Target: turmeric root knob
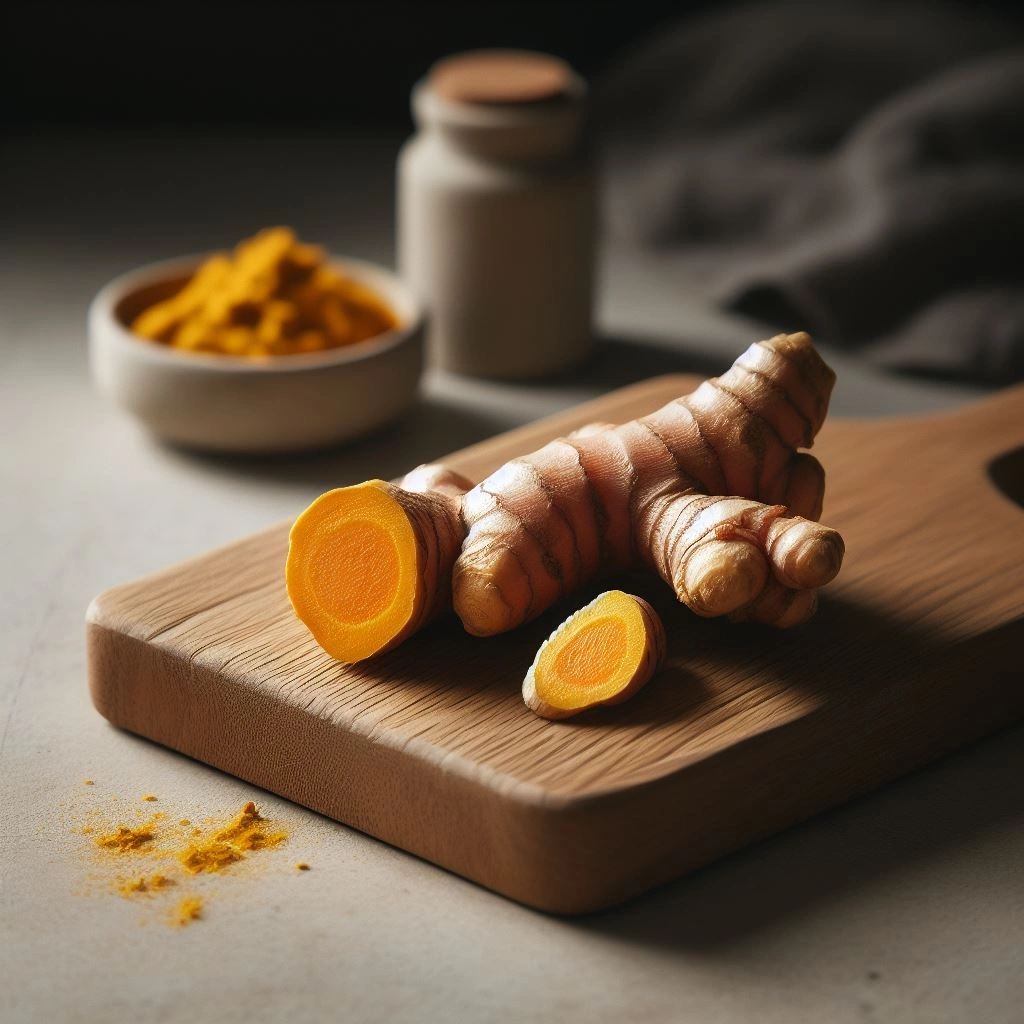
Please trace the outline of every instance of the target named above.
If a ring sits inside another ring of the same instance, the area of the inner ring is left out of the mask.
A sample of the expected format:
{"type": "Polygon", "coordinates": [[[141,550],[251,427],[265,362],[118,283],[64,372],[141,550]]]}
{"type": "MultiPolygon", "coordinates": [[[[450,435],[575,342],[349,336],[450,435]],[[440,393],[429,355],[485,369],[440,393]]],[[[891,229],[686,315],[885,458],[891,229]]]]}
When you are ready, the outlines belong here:
{"type": "Polygon", "coordinates": [[[794,626],[812,614],[817,603],[806,598],[774,596],[771,600],[761,600],[767,590],[798,591],[817,589],[831,581],[839,571],[844,553],[842,537],[834,530],[790,513],[784,505],[767,506],[747,499],[693,494],[669,495],[654,502],[640,522],[644,525],[637,540],[646,560],[673,589],[678,599],[699,615],[707,617],[730,615],[782,626],[794,626]],[[758,604],[758,614],[742,616],[742,609],[758,604]]]}
{"type": "Polygon", "coordinates": [[[633,695],[650,679],[665,658],[666,644],[664,626],[654,609],[643,599],[618,591],[607,591],[561,624],[541,646],[523,684],[523,698],[528,707],[541,717],[552,719],[566,718],[597,705],[618,703],[633,695]]]}
{"type": "Polygon", "coordinates": [[[377,480],[326,492],[297,518],[290,532],[286,572],[287,593],[294,610],[326,652],[340,661],[356,662],[395,647],[449,604],[451,570],[464,537],[457,498],[470,483],[447,469],[407,478],[408,488],[377,480]]]}
{"type": "MultiPolygon", "coordinates": [[[[730,614],[755,603],[777,582],[790,589],[809,590],[831,580],[842,561],[842,543],[835,531],[807,532],[823,506],[824,472],[815,458],[796,449],[811,445],[824,420],[834,377],[806,334],[781,335],[750,347],[727,372],[649,415],[611,429],[587,428],[506,464],[464,495],[463,516],[468,532],[453,572],[453,605],[468,632],[483,637],[518,627],[600,574],[643,562],[655,568],[684,603],[703,616],[730,614]],[[794,521],[783,536],[769,537],[770,524],[784,517],[794,521]]],[[[791,625],[814,611],[813,599],[788,597],[759,603],[757,620],[791,625]]]]}

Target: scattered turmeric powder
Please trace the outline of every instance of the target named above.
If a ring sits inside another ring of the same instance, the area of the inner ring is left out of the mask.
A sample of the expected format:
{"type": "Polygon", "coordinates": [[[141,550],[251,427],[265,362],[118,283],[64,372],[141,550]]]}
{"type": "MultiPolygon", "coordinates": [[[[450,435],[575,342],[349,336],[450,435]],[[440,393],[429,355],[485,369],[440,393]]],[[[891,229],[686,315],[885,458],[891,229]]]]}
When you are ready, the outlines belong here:
{"type": "Polygon", "coordinates": [[[125,881],[119,885],[118,890],[123,896],[129,897],[141,894],[149,895],[175,885],[175,880],[161,873],[155,873],[148,878],[142,876],[125,881]]]}
{"type": "MultiPolygon", "coordinates": [[[[134,827],[121,823],[115,827],[97,821],[80,829],[83,834],[97,834],[94,839],[105,864],[126,856],[181,864],[178,870],[192,874],[217,873],[248,856],[252,852],[277,846],[287,839],[287,832],[261,816],[254,802],[250,801],[226,824],[216,818],[205,819],[211,824],[209,829],[192,828],[191,819],[168,820],[169,815],[159,812],[151,815],[147,821],[134,827]]],[[[120,876],[109,879],[109,888],[128,900],[146,900],[158,897],[182,882],[166,867],[161,871],[120,876]]],[[[184,898],[171,915],[171,924],[184,925],[201,918],[203,903],[198,895],[184,898]]]]}
{"type": "Polygon", "coordinates": [[[249,801],[231,823],[200,842],[192,845],[180,853],[178,858],[186,869],[193,874],[218,871],[239,860],[244,859],[246,853],[275,846],[287,838],[287,833],[280,831],[268,831],[266,819],[260,816],[254,802],[249,801]]]}
{"type": "Polygon", "coordinates": [[[155,818],[143,825],[133,828],[123,825],[118,826],[116,830],[106,835],[99,837],[96,841],[97,846],[120,853],[135,852],[152,843],[155,837],[155,826],[157,819],[155,818]]]}
{"type": "Polygon", "coordinates": [[[231,256],[220,252],[207,259],[177,293],[145,310],[131,322],[131,331],[145,339],[184,350],[247,357],[263,357],[313,352],[354,344],[396,327],[399,320],[383,299],[369,288],[329,265],[322,248],[301,243],[289,228],[268,228],[239,243],[231,256]]]}
{"type": "Polygon", "coordinates": [[[179,904],[174,915],[174,922],[177,926],[182,927],[186,926],[195,920],[198,920],[202,918],[203,903],[200,897],[193,896],[184,898],[179,904]]]}

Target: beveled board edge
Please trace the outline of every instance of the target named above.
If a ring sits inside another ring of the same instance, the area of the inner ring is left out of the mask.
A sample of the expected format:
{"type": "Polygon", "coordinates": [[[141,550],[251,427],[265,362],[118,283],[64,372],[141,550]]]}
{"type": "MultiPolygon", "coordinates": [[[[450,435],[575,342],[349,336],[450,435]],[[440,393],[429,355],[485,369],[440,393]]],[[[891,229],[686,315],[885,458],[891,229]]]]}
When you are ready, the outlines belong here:
{"type": "MultiPolygon", "coordinates": [[[[93,621],[87,629],[90,687],[97,710],[113,723],[349,825],[523,903],[548,912],[574,915],[609,907],[888,781],[1024,715],[1024,695],[1006,672],[980,680],[966,707],[954,679],[970,665],[947,664],[930,692],[931,704],[923,715],[915,704],[874,699],[854,709],[821,708],[690,764],[658,780],[601,796],[541,801],[446,770],[443,761],[373,740],[306,713],[301,707],[226,682],[214,672],[93,621]],[[191,726],[202,722],[235,723],[237,727],[209,732],[191,726]],[[154,706],[175,702],[176,714],[153,715],[154,706]]],[[[1020,629],[1000,640],[1005,655],[1019,646],[1020,629]]]]}
{"type": "MultiPolygon", "coordinates": [[[[460,776],[411,750],[385,746],[305,714],[292,705],[228,686],[214,673],[132,636],[104,611],[120,587],[98,597],[90,608],[88,634],[90,685],[97,708],[115,725],[136,732],[369,833],[531,906],[560,913],[578,913],[609,906],[906,772],[1024,713],[1020,688],[1006,671],[980,683],[968,708],[954,686],[935,685],[923,718],[913,708],[865,705],[856,708],[857,736],[877,738],[837,768],[832,753],[851,737],[849,707],[837,718],[833,709],[808,714],[649,783],[599,796],[546,801],[460,776]],[[175,695],[175,679],[191,704],[163,731],[155,730],[145,708],[175,695]],[[179,726],[209,718],[242,723],[226,745],[179,726]],[[266,757],[268,737],[290,750],[290,761],[266,757]],[[881,741],[895,731],[913,736],[895,752],[881,741]],[[316,752],[331,749],[338,764],[324,764],[316,752]],[[404,813],[388,813],[397,791],[404,813]],[[474,836],[471,845],[451,837],[474,836]]],[[[591,419],[615,416],[606,398],[518,430],[502,440],[526,448],[591,419]]],[[[624,405],[647,392],[663,394],[670,381],[685,389],[688,378],[664,378],[617,392],[624,405]]],[[[474,465],[486,473],[488,441],[449,459],[469,473],[474,465]]],[[[1018,646],[1019,628],[1000,655],[1006,666],[1018,646]]],[[[279,526],[235,544],[251,543],[285,528],[279,526]]],[[[953,680],[952,664],[938,674],[953,680]]]]}

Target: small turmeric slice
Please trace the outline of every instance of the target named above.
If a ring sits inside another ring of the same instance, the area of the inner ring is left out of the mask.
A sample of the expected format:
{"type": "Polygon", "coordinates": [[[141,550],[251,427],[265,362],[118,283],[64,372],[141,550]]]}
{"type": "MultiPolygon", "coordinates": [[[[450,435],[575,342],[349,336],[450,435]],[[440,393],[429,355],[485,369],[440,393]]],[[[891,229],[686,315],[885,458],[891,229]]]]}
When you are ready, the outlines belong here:
{"type": "Polygon", "coordinates": [[[451,569],[464,537],[457,501],[472,483],[442,467],[423,467],[408,475],[399,486],[379,480],[333,490],[321,496],[298,517],[290,532],[286,572],[287,593],[294,610],[326,652],[340,661],[356,662],[393,648],[450,603],[451,569]]]}
{"type": "Polygon", "coordinates": [[[666,656],[666,639],[663,623],[649,603],[638,597],[616,590],[603,593],[560,625],[541,646],[523,684],[523,698],[528,707],[538,715],[549,719],[567,718],[597,705],[620,703],[634,694],[651,678],[666,656]]]}

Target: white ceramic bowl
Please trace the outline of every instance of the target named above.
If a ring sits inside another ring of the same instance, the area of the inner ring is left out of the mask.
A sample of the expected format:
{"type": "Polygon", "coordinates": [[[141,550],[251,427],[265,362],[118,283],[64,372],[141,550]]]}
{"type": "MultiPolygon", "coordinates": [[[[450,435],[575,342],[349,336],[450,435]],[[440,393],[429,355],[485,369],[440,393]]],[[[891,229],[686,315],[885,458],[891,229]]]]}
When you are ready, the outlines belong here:
{"type": "Polygon", "coordinates": [[[139,339],[126,326],[145,308],[177,291],[204,258],[199,256],[151,264],[113,280],[95,296],[88,313],[90,368],[96,387],[107,398],[139,419],[152,433],[169,442],[206,450],[258,453],[293,451],[330,445],[365,434],[395,419],[414,402],[423,365],[423,315],[411,292],[393,273],[377,265],[355,260],[331,260],[340,270],[377,291],[390,305],[399,319],[398,328],[350,346],[314,353],[279,356],[262,361],[224,355],[187,352],[139,339]]]}

